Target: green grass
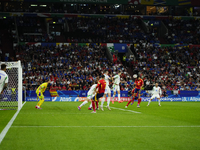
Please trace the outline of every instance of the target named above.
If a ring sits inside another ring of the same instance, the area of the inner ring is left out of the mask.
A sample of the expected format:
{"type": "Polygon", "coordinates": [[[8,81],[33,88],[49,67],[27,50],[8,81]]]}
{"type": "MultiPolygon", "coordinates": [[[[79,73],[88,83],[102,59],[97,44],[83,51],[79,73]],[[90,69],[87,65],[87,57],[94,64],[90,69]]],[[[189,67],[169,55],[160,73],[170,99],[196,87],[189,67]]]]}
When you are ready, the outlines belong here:
{"type": "Polygon", "coordinates": [[[5,150],[78,150],[76,149],[85,150],[134,150],[132,149],[141,150],[187,150],[200,150],[200,102],[161,102],[162,106],[159,108],[156,102],[152,102],[148,108],[146,102],[141,102],[141,108],[136,108],[136,104],[130,106],[126,109],[124,107],[126,103],[120,103],[111,104],[111,107],[120,108],[126,110],[133,110],[142,113],[136,113],[115,109],[108,111],[105,107],[103,112],[99,110],[96,114],[91,114],[91,111],[87,110],[88,104],[82,107],[81,112],[76,108],[81,102],[45,102],[42,106],[43,110],[38,110],[34,108],[36,102],[27,102],[23,107],[1,144],[0,149],[5,150]],[[198,126],[196,127],[190,127],[192,126],[198,126]]]}
{"type": "Polygon", "coordinates": [[[16,112],[16,110],[0,110],[0,134],[4,128],[13,116],[16,112]]]}

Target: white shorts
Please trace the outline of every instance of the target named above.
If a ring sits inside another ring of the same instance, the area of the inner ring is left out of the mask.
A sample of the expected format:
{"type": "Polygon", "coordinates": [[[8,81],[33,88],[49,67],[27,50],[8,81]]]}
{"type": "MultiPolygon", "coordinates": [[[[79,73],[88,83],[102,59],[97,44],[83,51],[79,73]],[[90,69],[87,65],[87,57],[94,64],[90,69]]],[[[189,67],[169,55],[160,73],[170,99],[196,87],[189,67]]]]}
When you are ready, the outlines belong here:
{"type": "Polygon", "coordinates": [[[118,85],[113,84],[113,92],[120,91],[120,86],[118,85]]]}
{"type": "Polygon", "coordinates": [[[106,88],[104,94],[108,94],[112,92],[111,91],[109,86],[106,86],[106,88]]]}
{"type": "Polygon", "coordinates": [[[88,92],[87,94],[87,98],[90,99],[92,99],[95,95],[95,94],[88,92]]]}
{"type": "Polygon", "coordinates": [[[160,99],[160,95],[158,94],[153,94],[151,98],[152,99],[156,98],[159,99],[160,99]]]}

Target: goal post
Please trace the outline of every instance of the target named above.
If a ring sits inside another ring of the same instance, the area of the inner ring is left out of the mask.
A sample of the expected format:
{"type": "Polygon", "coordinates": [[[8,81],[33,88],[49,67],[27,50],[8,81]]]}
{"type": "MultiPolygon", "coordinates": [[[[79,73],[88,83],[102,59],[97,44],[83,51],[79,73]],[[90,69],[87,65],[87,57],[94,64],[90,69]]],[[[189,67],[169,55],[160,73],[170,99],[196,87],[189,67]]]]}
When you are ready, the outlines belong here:
{"type": "Polygon", "coordinates": [[[0,101],[0,110],[12,110],[16,109],[20,110],[22,106],[22,91],[23,86],[22,83],[22,70],[21,61],[19,60],[20,61],[10,62],[0,62],[0,66],[2,64],[6,64],[6,72],[8,76],[8,83],[7,87],[3,92],[1,97],[2,97],[0,101]]]}

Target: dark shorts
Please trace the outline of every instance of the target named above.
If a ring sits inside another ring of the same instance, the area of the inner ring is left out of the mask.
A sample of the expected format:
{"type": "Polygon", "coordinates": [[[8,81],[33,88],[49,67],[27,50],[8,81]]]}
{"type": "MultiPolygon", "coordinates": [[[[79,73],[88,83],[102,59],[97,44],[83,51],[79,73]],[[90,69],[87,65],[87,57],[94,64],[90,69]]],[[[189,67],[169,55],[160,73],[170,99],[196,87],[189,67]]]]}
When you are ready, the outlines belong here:
{"type": "Polygon", "coordinates": [[[96,94],[93,98],[94,101],[98,101],[99,98],[103,97],[104,93],[100,93],[96,94]]]}
{"type": "Polygon", "coordinates": [[[141,89],[137,89],[137,87],[134,91],[134,93],[136,93],[140,94],[141,89]]]}
{"type": "Polygon", "coordinates": [[[137,95],[134,99],[135,100],[139,99],[138,98],[137,95]]]}

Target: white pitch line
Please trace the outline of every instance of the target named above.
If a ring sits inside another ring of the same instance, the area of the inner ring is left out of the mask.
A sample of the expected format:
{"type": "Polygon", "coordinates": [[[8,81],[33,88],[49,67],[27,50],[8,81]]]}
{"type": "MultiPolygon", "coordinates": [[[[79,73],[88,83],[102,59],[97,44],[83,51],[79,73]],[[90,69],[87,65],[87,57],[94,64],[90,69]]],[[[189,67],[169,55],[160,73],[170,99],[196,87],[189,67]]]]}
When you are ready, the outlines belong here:
{"type": "Polygon", "coordinates": [[[119,110],[131,112],[136,113],[142,113],[140,112],[139,112],[131,110],[123,109],[122,108],[110,107],[110,108],[114,109],[118,109],[119,110]]]}
{"type": "Polygon", "coordinates": [[[86,128],[84,127],[89,128],[89,127],[96,128],[158,128],[156,127],[161,128],[200,128],[200,125],[196,126],[13,126],[11,127],[18,128],[42,128],[40,127],[47,128],[86,128]]]}
{"type": "MultiPolygon", "coordinates": [[[[20,111],[21,110],[17,110],[17,111],[11,119],[3,130],[0,135],[0,145],[3,140],[8,131],[12,125],[17,116],[20,111]]],[[[23,106],[26,102],[26,101],[22,104],[22,108],[23,106]]]]}

